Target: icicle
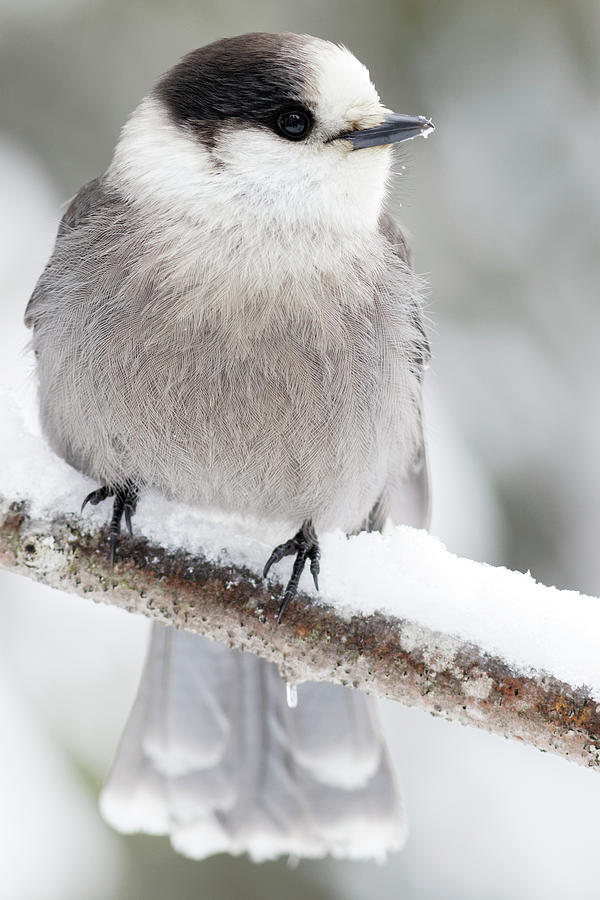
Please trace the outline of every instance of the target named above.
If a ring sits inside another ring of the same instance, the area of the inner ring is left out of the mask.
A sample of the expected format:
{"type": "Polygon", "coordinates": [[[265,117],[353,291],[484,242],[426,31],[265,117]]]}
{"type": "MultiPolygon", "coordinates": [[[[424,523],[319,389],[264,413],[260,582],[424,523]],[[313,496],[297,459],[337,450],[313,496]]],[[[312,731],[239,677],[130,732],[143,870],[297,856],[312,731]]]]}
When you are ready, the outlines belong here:
{"type": "Polygon", "coordinates": [[[295,708],[298,702],[297,687],[295,683],[286,682],[286,698],[287,704],[289,708],[295,708]]]}

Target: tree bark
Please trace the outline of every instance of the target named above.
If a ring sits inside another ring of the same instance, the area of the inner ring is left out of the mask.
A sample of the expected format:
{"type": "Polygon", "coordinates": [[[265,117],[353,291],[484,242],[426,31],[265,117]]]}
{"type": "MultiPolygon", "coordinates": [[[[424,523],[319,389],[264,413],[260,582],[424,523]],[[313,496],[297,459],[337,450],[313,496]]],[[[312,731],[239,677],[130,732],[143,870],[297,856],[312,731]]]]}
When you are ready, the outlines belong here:
{"type": "Polygon", "coordinates": [[[241,566],[221,565],[197,555],[153,545],[142,537],[122,537],[116,564],[111,568],[107,551],[107,528],[87,532],[80,517],[59,515],[46,519],[32,519],[25,504],[0,500],[0,564],[12,571],[66,592],[74,593],[198,633],[277,663],[286,681],[329,680],[425,710],[458,722],[517,739],[592,768],[600,767],[600,707],[585,688],[569,685],[543,672],[515,670],[504,661],[449,634],[436,633],[414,622],[378,614],[346,618],[331,607],[301,594],[287,609],[281,626],[275,624],[282,591],[241,566]]]}

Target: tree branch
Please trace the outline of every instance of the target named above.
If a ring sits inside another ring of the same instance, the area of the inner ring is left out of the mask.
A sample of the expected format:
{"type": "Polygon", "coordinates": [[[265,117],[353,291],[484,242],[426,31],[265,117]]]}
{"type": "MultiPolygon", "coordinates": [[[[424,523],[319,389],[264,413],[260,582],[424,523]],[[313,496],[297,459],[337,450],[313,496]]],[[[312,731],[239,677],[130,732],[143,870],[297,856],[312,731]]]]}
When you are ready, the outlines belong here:
{"type": "Polygon", "coordinates": [[[218,564],[180,550],[169,551],[140,537],[122,539],[119,560],[111,570],[107,552],[107,528],[88,532],[79,516],[61,514],[49,519],[32,519],[25,504],[0,500],[0,563],[8,569],[53,587],[139,613],[254,653],[276,663],[288,681],[327,680],[354,687],[466,724],[511,737],[593,768],[600,767],[600,707],[585,688],[574,687],[542,672],[519,672],[501,659],[451,635],[434,632],[413,622],[378,614],[349,617],[303,594],[289,607],[281,627],[275,624],[281,594],[244,567],[218,564]]]}

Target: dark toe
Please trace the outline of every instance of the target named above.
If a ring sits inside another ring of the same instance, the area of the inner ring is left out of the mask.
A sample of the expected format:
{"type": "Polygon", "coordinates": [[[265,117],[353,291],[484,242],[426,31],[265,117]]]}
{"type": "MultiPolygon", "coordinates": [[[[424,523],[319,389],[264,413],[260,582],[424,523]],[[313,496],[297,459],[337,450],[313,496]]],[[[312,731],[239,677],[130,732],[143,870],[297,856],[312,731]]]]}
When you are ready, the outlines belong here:
{"type": "Polygon", "coordinates": [[[80,512],[84,512],[83,511],[88,502],[95,506],[104,500],[113,495],[114,491],[107,486],[103,486],[90,492],[85,498],[82,504],[80,512]]]}
{"type": "Polygon", "coordinates": [[[110,564],[112,568],[114,566],[117,544],[118,546],[118,534],[111,533],[109,537],[110,557],[110,564]]]}

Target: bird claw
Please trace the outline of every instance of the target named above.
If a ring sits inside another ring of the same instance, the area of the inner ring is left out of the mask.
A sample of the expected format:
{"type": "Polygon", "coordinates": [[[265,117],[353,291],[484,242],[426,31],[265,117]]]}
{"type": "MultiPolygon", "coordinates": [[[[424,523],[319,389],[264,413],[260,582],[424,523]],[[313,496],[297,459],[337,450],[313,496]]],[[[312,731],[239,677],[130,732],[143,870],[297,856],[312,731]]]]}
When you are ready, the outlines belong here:
{"type": "Polygon", "coordinates": [[[312,575],[316,590],[319,591],[318,577],[320,570],[320,561],[321,551],[318,542],[311,547],[308,554],[310,561],[310,570],[312,575]]]}
{"type": "Polygon", "coordinates": [[[277,617],[277,625],[279,625],[285,610],[290,600],[292,600],[296,593],[296,590],[290,591],[288,584],[288,588],[285,593],[281,604],[280,605],[277,617]]]}
{"type": "Polygon", "coordinates": [[[111,568],[114,567],[115,557],[119,534],[110,532],[109,536],[110,562],[111,568]]]}
{"type": "Polygon", "coordinates": [[[301,575],[305,567],[307,560],[310,560],[310,569],[316,589],[319,589],[318,578],[320,567],[320,550],[316,534],[310,520],[307,520],[293,538],[278,546],[274,549],[266,563],[262,575],[266,578],[272,566],[286,556],[296,554],[291,577],[287,585],[277,616],[277,625],[281,622],[282,617],[289,602],[296,596],[301,575]]]}
{"type": "Polygon", "coordinates": [[[263,569],[263,578],[267,577],[271,567],[286,556],[296,554],[299,548],[297,541],[298,534],[295,537],[282,544],[275,547],[263,569]]]}
{"type": "Polygon", "coordinates": [[[124,508],[124,513],[126,525],[128,531],[130,536],[133,537],[132,522],[132,516],[135,511],[135,507],[130,503],[126,502],[124,508]]]}
{"type": "Polygon", "coordinates": [[[90,492],[85,498],[82,504],[80,512],[82,513],[86,505],[89,503],[94,506],[98,504],[109,497],[114,495],[113,489],[105,485],[90,492]]]}
{"type": "Polygon", "coordinates": [[[117,547],[121,529],[121,521],[124,514],[126,526],[130,535],[132,536],[132,516],[135,512],[139,493],[138,488],[128,480],[124,485],[114,488],[104,485],[88,494],[81,507],[82,512],[88,502],[95,506],[109,497],[114,496],[113,512],[109,529],[109,547],[111,568],[114,565],[117,547]]]}

